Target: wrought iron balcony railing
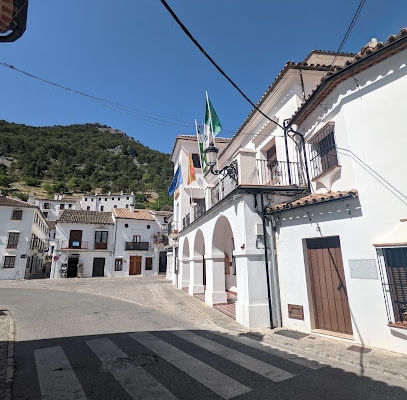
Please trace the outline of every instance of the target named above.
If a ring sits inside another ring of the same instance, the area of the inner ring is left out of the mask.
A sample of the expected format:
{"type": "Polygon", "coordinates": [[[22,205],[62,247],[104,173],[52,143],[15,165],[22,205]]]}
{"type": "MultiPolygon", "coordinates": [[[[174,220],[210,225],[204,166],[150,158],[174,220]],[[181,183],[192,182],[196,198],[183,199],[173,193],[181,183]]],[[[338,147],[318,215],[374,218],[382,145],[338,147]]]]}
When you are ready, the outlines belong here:
{"type": "Polygon", "coordinates": [[[125,245],[125,249],[128,250],[135,250],[148,251],[149,249],[150,243],[148,242],[126,242],[125,245]]]}

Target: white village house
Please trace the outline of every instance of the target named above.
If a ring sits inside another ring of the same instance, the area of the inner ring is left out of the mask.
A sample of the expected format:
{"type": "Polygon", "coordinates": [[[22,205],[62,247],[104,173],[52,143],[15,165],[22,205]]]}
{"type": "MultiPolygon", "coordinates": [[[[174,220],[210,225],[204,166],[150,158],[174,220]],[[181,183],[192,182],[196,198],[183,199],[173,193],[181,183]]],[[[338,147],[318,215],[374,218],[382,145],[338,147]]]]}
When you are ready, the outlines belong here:
{"type": "Polygon", "coordinates": [[[216,140],[215,145],[221,149],[215,172],[228,168],[218,175],[196,169],[197,180],[187,185],[188,152],[198,153],[197,140],[192,137],[178,137],[171,156],[176,168],[180,163],[183,179],[174,196],[174,218],[170,236],[174,241],[168,257],[168,278],[191,294],[203,294],[206,302],[211,305],[227,302],[229,292],[236,293],[236,320],[250,329],[279,326],[303,332],[338,336],[368,346],[407,353],[407,182],[403,177],[403,168],[406,164],[407,136],[402,128],[407,118],[404,108],[406,88],[407,30],[403,29],[399,35],[390,37],[386,43],[371,42],[356,55],[314,51],[300,64],[288,63],[256,105],[268,118],[254,109],[229,142],[216,140]],[[335,57],[335,67],[330,66],[335,57]]]}
{"type": "Polygon", "coordinates": [[[54,278],[91,277],[105,277],[139,275],[147,276],[156,275],[166,269],[164,247],[166,243],[166,227],[163,221],[166,213],[147,210],[136,210],[129,208],[114,208],[109,212],[78,210],[64,210],[56,222],[55,245],[50,277],[54,278]]]}
{"type": "Polygon", "coordinates": [[[23,279],[41,271],[43,266],[46,251],[48,250],[48,228],[47,223],[39,208],[18,199],[11,197],[0,195],[0,280],[7,279],[23,279]]]}

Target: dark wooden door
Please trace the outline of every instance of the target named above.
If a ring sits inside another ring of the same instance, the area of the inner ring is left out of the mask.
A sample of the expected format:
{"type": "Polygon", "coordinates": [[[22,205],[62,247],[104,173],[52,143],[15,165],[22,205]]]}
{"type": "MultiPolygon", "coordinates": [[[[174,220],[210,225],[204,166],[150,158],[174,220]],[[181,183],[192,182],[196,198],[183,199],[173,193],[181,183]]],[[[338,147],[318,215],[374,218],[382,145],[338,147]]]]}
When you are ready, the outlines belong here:
{"type": "Polygon", "coordinates": [[[93,267],[92,276],[95,277],[102,277],[104,276],[105,258],[94,258],[93,263],[93,267]]]}
{"type": "Polygon", "coordinates": [[[349,304],[346,287],[339,237],[331,237],[306,240],[311,282],[312,295],[314,304],[315,324],[315,328],[346,334],[353,334],[352,329],[349,304]]]}
{"type": "Polygon", "coordinates": [[[70,278],[77,277],[78,264],[79,260],[78,258],[70,258],[68,259],[67,272],[67,278],[70,278]]]}
{"type": "Polygon", "coordinates": [[[129,275],[137,275],[141,274],[141,270],[142,256],[130,256],[130,260],[129,275]]]}

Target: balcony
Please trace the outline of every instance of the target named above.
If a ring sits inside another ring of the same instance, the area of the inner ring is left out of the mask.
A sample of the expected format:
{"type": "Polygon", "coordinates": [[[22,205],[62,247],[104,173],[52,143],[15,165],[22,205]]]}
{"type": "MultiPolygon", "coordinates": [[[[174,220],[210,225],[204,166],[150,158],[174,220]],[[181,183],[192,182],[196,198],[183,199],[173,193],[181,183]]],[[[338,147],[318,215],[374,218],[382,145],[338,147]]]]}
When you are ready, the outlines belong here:
{"type": "Polygon", "coordinates": [[[149,249],[149,242],[126,242],[125,245],[125,250],[137,250],[148,251],[149,249]]]}
{"type": "Polygon", "coordinates": [[[237,186],[237,182],[233,179],[228,176],[224,176],[218,183],[217,185],[212,188],[211,193],[211,205],[213,206],[216,204],[234,190],[237,186]]]}
{"type": "Polygon", "coordinates": [[[87,241],[62,241],[61,244],[61,249],[88,249],[88,246],[89,242],[87,241]]]}
{"type": "Polygon", "coordinates": [[[268,160],[256,160],[258,173],[259,184],[261,185],[275,187],[287,187],[294,186],[306,188],[307,184],[305,173],[297,162],[273,161],[272,163],[268,160]]]}

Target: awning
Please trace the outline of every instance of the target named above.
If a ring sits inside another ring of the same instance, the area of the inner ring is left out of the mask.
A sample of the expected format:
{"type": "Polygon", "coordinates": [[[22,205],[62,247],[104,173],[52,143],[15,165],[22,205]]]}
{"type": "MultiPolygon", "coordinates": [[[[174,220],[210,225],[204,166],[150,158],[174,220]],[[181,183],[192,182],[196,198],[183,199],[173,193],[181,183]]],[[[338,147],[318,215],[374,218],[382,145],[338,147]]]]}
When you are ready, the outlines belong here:
{"type": "Polygon", "coordinates": [[[394,229],[389,234],[384,236],[383,238],[378,240],[377,242],[373,243],[373,246],[378,247],[386,247],[403,246],[407,246],[407,218],[401,220],[394,229]]]}

